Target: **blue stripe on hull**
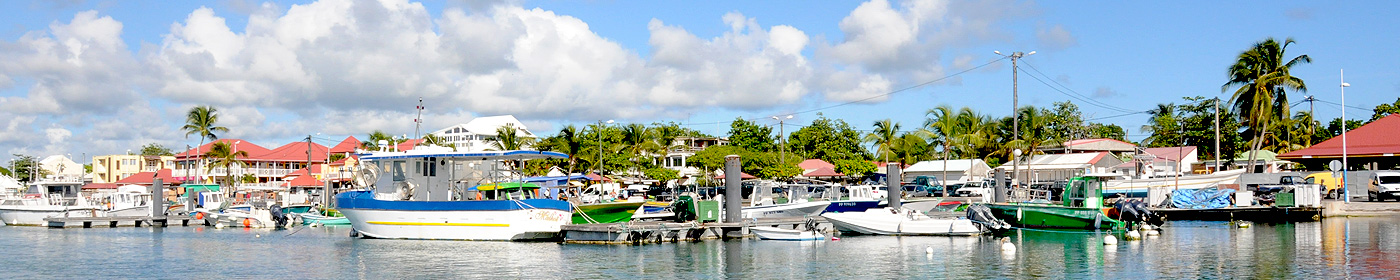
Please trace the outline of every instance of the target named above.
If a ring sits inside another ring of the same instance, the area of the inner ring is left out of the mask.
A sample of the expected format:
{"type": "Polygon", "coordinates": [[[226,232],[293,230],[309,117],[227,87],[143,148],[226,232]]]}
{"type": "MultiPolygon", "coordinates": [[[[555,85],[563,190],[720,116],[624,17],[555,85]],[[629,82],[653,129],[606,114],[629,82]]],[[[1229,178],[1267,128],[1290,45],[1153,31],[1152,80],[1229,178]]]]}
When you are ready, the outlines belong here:
{"type": "Polygon", "coordinates": [[[571,212],[571,205],[566,201],[547,199],[501,200],[444,201],[400,201],[378,200],[373,198],[373,193],[369,191],[352,191],[336,195],[337,208],[385,210],[422,211],[491,211],[533,209],[552,209],[571,212]]]}
{"type": "Polygon", "coordinates": [[[826,213],[851,212],[865,212],[867,209],[879,207],[880,201],[875,201],[832,201],[830,205],[825,210],[826,213]]]}

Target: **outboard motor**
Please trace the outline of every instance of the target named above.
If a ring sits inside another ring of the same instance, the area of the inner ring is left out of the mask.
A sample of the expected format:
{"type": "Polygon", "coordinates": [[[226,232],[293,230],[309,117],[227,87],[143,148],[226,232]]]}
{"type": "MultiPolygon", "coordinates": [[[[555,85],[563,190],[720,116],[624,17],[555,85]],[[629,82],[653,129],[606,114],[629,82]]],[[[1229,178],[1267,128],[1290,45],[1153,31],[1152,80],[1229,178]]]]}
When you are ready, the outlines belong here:
{"type": "Polygon", "coordinates": [[[280,205],[274,203],[269,207],[269,211],[272,218],[275,224],[275,228],[283,228],[287,223],[287,219],[285,214],[284,214],[280,205]]]}
{"type": "Polygon", "coordinates": [[[996,231],[1002,231],[1012,229],[1011,225],[993,216],[990,208],[980,204],[973,204],[966,209],[967,213],[967,218],[977,224],[985,230],[996,231]]]}
{"type": "Polygon", "coordinates": [[[1164,222],[1161,216],[1152,212],[1148,207],[1146,203],[1141,200],[1133,199],[1123,199],[1114,204],[1114,209],[1118,214],[1118,219],[1128,223],[1130,227],[1144,223],[1156,225],[1160,225],[1164,222]]]}

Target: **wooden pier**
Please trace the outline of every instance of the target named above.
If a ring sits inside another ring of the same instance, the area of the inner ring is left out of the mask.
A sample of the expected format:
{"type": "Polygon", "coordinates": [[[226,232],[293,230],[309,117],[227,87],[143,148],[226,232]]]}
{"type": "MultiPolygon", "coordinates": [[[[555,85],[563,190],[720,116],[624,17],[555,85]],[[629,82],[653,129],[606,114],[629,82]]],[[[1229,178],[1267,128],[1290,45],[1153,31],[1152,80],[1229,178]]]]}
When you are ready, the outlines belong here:
{"type": "Polygon", "coordinates": [[[1299,222],[1316,221],[1322,218],[1323,208],[1319,207],[1274,207],[1253,206],[1249,207],[1232,207],[1207,209],[1149,208],[1154,212],[1160,214],[1167,220],[1191,220],[1224,221],[1283,222],[1299,222]]]}
{"type": "Polygon", "coordinates": [[[562,231],[565,243],[588,244],[630,244],[637,245],[653,243],[692,241],[707,239],[723,238],[723,232],[732,231],[741,232],[744,238],[748,236],[748,227],[779,227],[791,229],[801,227],[810,220],[826,232],[832,228],[823,217],[808,217],[746,219],[742,222],[734,223],[715,222],[707,223],[687,222],[683,223],[673,222],[639,221],[624,223],[596,224],[578,224],[562,225],[562,231]]]}
{"type": "Polygon", "coordinates": [[[145,226],[154,227],[165,227],[170,224],[177,223],[182,226],[190,226],[190,222],[194,218],[184,215],[174,215],[160,218],[156,218],[140,216],[116,217],[57,217],[43,218],[49,228],[61,228],[72,227],[91,228],[95,226],[102,227],[111,227],[128,226],[141,227],[145,226]]]}

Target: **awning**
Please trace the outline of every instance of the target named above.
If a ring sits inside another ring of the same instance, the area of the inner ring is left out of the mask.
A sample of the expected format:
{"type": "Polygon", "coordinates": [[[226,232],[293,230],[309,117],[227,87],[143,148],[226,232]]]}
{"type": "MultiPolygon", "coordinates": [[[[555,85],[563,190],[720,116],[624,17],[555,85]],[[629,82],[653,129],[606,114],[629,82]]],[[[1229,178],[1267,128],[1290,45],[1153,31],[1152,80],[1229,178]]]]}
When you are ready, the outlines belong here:
{"type": "Polygon", "coordinates": [[[497,190],[504,190],[527,189],[537,189],[541,187],[532,183],[507,182],[502,183],[493,183],[480,185],[469,188],[468,190],[486,191],[497,190]]]}

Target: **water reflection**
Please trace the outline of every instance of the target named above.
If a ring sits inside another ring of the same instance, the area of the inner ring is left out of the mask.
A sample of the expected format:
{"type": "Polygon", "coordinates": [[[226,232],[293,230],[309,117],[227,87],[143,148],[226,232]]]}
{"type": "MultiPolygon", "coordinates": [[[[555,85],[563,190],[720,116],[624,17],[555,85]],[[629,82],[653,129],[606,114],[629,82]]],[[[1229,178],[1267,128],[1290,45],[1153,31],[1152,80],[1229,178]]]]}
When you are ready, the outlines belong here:
{"type": "Polygon", "coordinates": [[[1400,218],[1335,218],[1313,223],[1257,224],[1244,229],[1225,222],[1169,222],[1160,236],[1103,246],[1104,232],[1013,231],[1007,236],[1018,250],[1003,253],[999,237],[916,237],[848,236],[838,241],[791,242],[754,240],[701,242],[639,246],[532,243],[382,240],[349,238],[347,227],[305,228],[293,231],[172,227],[164,229],[138,228],[51,229],[27,227],[0,227],[0,248],[6,248],[6,266],[27,268],[0,270],[3,279],[40,277],[32,271],[51,271],[53,277],[79,277],[95,270],[110,278],[174,278],[195,277],[268,278],[624,278],[642,275],[669,278],[746,278],[892,279],[927,278],[974,279],[1026,277],[1088,279],[1133,278],[1362,278],[1392,278],[1400,269],[1400,218]]]}

